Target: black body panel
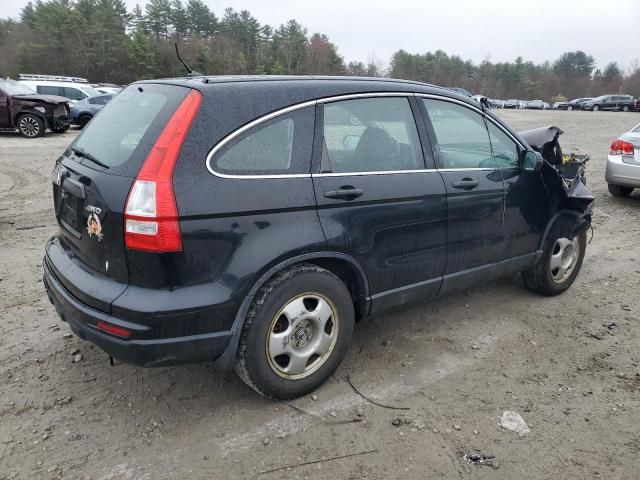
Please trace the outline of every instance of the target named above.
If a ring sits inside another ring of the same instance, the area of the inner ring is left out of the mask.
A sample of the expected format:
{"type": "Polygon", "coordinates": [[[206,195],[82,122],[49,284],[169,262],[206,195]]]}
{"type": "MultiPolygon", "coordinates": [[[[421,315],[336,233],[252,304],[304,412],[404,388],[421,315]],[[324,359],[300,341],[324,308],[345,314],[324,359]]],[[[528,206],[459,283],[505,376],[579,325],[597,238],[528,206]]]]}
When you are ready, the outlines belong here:
{"type": "MultiPolygon", "coordinates": [[[[63,178],[54,178],[54,200],[61,231],[48,243],[44,266],[44,277],[50,301],[78,335],[95,343],[116,358],[141,365],[163,365],[188,361],[212,360],[223,355],[226,367],[233,363],[239,333],[253,296],[271,275],[294,262],[314,262],[340,275],[350,271],[348,282],[361,317],[461,289],[531,266],[539,258],[544,236],[558,216],[573,210],[578,229],[591,219],[585,203],[569,199],[552,172],[523,172],[519,167],[446,171],[437,161],[437,146],[414,99],[410,100],[425,160],[424,167],[409,171],[332,173],[323,171],[317,123],[322,107],[315,100],[336,96],[387,92],[443,96],[479,111],[477,103],[445,89],[411,82],[366,79],[294,77],[262,78],[195,78],[137,82],[135,88],[162,90],[157,85],[198,89],[204,99],[181,149],[172,177],[183,250],[170,253],[153,253],[124,249],[123,209],[137,170],[145,159],[145,151],[136,151],[130,164],[105,170],[71,154],[62,158],[63,178]],[[221,140],[259,117],[300,104],[309,109],[309,124],[316,129],[303,134],[307,149],[295,148],[296,162],[307,162],[309,170],[295,175],[247,176],[224,175],[207,168],[207,156],[221,140]],[[99,319],[134,331],[127,341],[95,330],[99,319]],[[87,233],[88,207],[98,207],[103,236],[101,241],[87,233]],[[349,186],[360,191],[358,196],[337,198],[333,193],[349,186]],[[463,180],[474,184],[471,189],[454,186],[463,180]]],[[[494,119],[524,149],[527,144],[490,112],[479,113],[494,119]]],[[[162,129],[166,114],[160,125],[152,124],[150,139],[162,129]]]]}

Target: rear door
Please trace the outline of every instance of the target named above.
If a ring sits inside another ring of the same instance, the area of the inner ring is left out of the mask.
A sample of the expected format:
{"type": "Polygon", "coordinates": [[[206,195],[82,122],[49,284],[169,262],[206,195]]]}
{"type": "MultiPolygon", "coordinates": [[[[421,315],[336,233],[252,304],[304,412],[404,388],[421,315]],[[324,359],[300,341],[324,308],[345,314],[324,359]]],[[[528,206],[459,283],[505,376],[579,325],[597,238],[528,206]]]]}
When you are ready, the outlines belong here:
{"type": "MultiPolygon", "coordinates": [[[[123,212],[128,193],[135,177],[155,141],[165,124],[188,92],[187,88],[164,85],[144,85],[129,87],[103,109],[101,114],[84,130],[57,161],[52,177],[55,214],[60,227],[55,247],[61,260],[64,255],[77,266],[96,275],[108,277],[126,285],[129,278],[124,243],[123,212]]],[[[101,297],[101,292],[83,292],[82,286],[65,282],[64,271],[58,271],[57,275],[61,282],[79,298],[91,304],[93,297],[101,297]]],[[[112,291],[108,295],[114,298],[102,298],[92,306],[107,311],[110,303],[120,292],[112,291]]]]}
{"type": "Polygon", "coordinates": [[[383,309],[412,300],[429,298],[438,292],[445,263],[446,196],[441,177],[435,170],[430,148],[422,149],[421,140],[429,145],[421,123],[419,133],[414,114],[419,115],[413,95],[363,97],[320,102],[316,140],[321,142],[321,166],[313,178],[319,217],[330,249],[350,254],[363,266],[367,274],[373,299],[373,310],[383,309]]]}
{"type": "Polygon", "coordinates": [[[454,100],[431,98],[421,98],[429,128],[436,141],[437,161],[445,184],[448,203],[447,258],[443,291],[465,287],[462,276],[467,273],[471,274],[473,269],[505,258],[503,225],[504,203],[504,187],[501,172],[493,156],[487,128],[482,113],[476,109],[454,100]]]}

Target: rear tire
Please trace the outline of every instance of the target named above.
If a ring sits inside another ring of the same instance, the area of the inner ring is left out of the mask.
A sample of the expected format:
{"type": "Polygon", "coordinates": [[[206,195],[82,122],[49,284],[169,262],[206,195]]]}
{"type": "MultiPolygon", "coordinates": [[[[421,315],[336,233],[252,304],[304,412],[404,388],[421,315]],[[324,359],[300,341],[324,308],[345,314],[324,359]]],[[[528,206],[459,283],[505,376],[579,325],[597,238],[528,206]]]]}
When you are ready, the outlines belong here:
{"type": "Polygon", "coordinates": [[[628,105],[624,105],[622,108],[623,113],[624,112],[628,112],[629,111],[629,107],[628,105]]]}
{"type": "Polygon", "coordinates": [[[573,226],[559,219],[554,225],[548,235],[544,245],[543,254],[538,263],[529,269],[522,272],[522,277],[527,288],[536,293],[547,296],[553,296],[561,294],[571,286],[580,271],[586,250],[586,231],[571,239],[573,226]]]}
{"type": "Polygon", "coordinates": [[[608,189],[610,193],[614,196],[619,197],[626,197],[630,195],[634,189],[633,187],[628,187],[610,184],[608,184],[608,189]]]}
{"type": "Polygon", "coordinates": [[[353,301],[347,288],[341,280],[330,272],[314,265],[300,264],[279,273],[262,287],[256,295],[247,315],[241,335],[235,367],[236,373],[250,387],[266,397],[284,400],[302,396],[318,388],[336,369],[343,359],[350,345],[355,319],[353,301]]]}
{"type": "Polygon", "coordinates": [[[573,110],[573,106],[568,106],[567,109],[568,111],[572,111],[573,110]]]}
{"type": "Polygon", "coordinates": [[[43,121],[38,115],[27,113],[20,116],[17,123],[18,130],[21,135],[26,138],[35,138],[43,136],[45,132],[45,126],[43,121]]]}

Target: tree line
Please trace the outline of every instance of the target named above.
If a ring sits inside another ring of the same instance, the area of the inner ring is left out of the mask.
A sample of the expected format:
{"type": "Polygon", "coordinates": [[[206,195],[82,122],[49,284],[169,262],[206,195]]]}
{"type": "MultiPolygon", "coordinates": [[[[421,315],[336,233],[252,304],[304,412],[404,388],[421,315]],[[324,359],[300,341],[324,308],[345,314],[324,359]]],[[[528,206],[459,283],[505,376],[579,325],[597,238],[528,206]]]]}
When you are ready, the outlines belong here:
{"type": "Polygon", "coordinates": [[[260,23],[249,11],[226,8],[219,17],[201,0],[149,0],[144,9],[137,5],[129,12],[123,0],[35,0],[23,8],[19,19],[0,19],[0,76],[16,78],[19,73],[55,74],[86,77],[91,81],[124,84],[140,79],[179,76],[186,72],[175,56],[174,42],[179,43],[182,56],[190,67],[205,74],[306,74],[384,76],[416,80],[446,86],[456,86],[494,98],[538,98],[549,100],[622,92],[640,97],[640,67],[637,63],[626,73],[613,61],[602,70],[596,68],[593,57],[581,51],[565,53],[555,61],[537,64],[518,58],[513,62],[492,63],[489,57],[478,65],[440,50],[423,54],[414,54],[401,50],[394,53],[386,70],[376,58],[346,63],[335,44],[323,33],[310,34],[305,27],[293,19],[276,27],[260,23]]]}

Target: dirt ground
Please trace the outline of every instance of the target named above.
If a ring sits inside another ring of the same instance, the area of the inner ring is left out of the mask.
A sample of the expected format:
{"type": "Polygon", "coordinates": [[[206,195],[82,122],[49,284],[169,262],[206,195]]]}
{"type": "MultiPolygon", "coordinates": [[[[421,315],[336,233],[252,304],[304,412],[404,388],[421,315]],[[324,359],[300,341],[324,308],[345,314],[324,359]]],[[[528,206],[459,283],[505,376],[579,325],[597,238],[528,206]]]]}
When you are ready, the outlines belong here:
{"type": "Polygon", "coordinates": [[[45,242],[56,230],[52,208],[50,174],[55,159],[78,132],[32,140],[4,134],[0,142],[0,479],[164,479],[173,478],[240,479],[361,479],[405,478],[410,479],[637,479],[640,452],[640,191],[625,199],[614,198],[607,192],[604,176],[606,154],[613,138],[640,122],[640,113],[503,111],[498,113],[518,130],[555,123],[566,131],[561,140],[565,150],[591,154],[587,181],[596,197],[593,240],[588,248],[582,271],[571,290],[556,298],[542,298],[526,291],[515,276],[458,295],[376,318],[358,325],[349,355],[334,376],[312,396],[288,403],[269,401],[254,394],[234,376],[224,376],[208,364],[152,369],[119,365],[111,367],[104,352],[72,335],[67,325],[57,317],[43,290],[41,261],[45,242]],[[500,427],[500,417],[505,410],[516,410],[530,426],[530,435],[521,437],[500,427]],[[495,456],[494,466],[466,464],[461,455],[478,451],[495,456]],[[356,395],[345,379],[347,375],[362,393],[378,402],[406,410],[383,409],[356,395]]]}

